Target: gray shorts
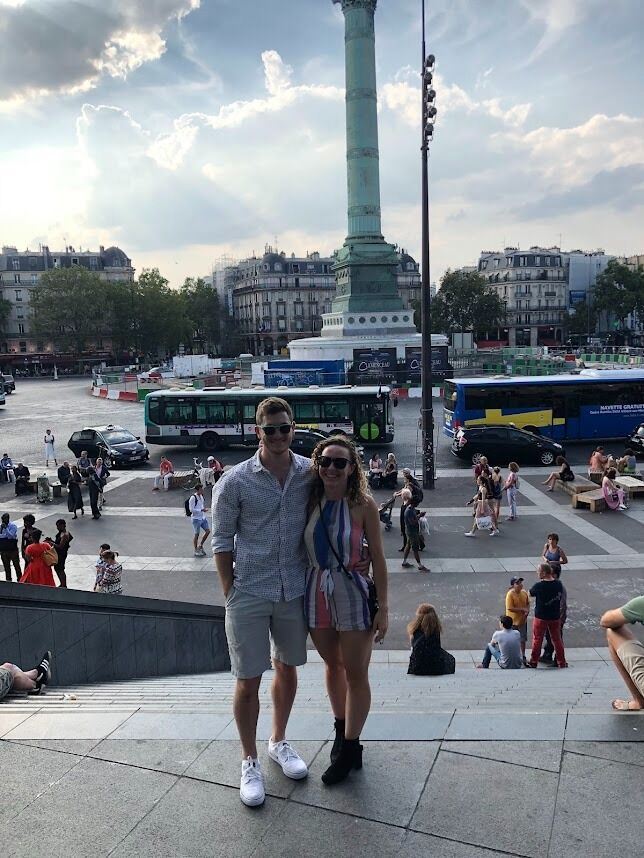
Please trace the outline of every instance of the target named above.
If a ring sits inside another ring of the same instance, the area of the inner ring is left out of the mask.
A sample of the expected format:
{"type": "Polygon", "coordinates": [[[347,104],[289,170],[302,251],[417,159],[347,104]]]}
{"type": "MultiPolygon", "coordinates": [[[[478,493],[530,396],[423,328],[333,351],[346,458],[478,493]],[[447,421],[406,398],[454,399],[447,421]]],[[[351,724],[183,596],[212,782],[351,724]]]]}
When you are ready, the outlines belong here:
{"type": "Polygon", "coordinates": [[[274,602],[239,590],[233,586],[227,596],[225,626],[231,661],[231,669],[234,676],[243,679],[258,677],[271,667],[271,642],[273,658],[287,665],[296,666],[305,664],[307,660],[306,644],[308,629],[304,613],[303,596],[289,601],[274,602]]]}
{"type": "Polygon", "coordinates": [[[629,640],[620,645],[617,650],[617,654],[624,667],[630,676],[633,682],[641,694],[644,695],[644,643],[638,640],[629,640]]]}
{"type": "Polygon", "coordinates": [[[6,668],[0,667],[0,699],[6,696],[10,691],[13,685],[14,680],[13,673],[6,668]]]}
{"type": "Polygon", "coordinates": [[[519,626],[513,626],[513,630],[518,630],[520,633],[520,640],[525,643],[527,640],[527,630],[528,626],[527,622],[519,626]]]}

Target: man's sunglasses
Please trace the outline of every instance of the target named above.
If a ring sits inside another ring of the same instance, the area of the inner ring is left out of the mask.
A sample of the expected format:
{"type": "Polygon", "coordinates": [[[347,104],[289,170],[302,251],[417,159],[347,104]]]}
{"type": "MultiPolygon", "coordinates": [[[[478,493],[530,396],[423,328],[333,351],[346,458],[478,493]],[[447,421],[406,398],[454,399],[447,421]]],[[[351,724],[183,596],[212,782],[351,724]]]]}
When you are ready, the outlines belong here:
{"type": "Polygon", "coordinates": [[[341,457],[332,457],[321,455],[318,460],[319,467],[323,468],[327,468],[331,466],[331,464],[338,470],[344,470],[347,465],[350,461],[349,459],[341,457]]]}
{"type": "Polygon", "coordinates": [[[260,428],[266,435],[270,437],[274,435],[278,431],[284,435],[288,434],[292,429],[292,423],[285,423],[277,425],[271,424],[263,426],[260,426],[260,428]]]}

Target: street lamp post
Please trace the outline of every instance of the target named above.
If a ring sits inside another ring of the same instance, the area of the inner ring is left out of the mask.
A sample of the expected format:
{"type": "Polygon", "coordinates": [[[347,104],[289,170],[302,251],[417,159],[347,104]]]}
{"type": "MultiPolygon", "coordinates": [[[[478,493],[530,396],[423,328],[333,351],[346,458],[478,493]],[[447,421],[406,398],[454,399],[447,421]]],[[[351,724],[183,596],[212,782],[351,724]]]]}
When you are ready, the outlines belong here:
{"type": "Polygon", "coordinates": [[[436,93],[432,86],[435,59],[433,55],[426,55],[425,30],[425,0],[422,0],[422,62],[421,81],[422,103],[422,138],[421,147],[422,169],[421,189],[422,205],[422,261],[421,294],[422,365],[421,374],[422,396],[421,416],[423,455],[422,460],[423,476],[423,489],[434,489],[435,484],[434,429],[432,398],[432,362],[430,273],[428,165],[428,156],[429,144],[433,138],[434,120],[437,112],[434,104],[436,93]]]}

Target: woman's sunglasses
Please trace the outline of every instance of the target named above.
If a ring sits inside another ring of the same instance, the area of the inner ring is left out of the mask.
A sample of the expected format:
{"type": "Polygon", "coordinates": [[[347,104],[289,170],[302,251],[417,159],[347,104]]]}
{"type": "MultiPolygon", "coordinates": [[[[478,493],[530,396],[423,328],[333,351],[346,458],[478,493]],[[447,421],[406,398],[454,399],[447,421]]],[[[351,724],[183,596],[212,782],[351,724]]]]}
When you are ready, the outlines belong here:
{"type": "Polygon", "coordinates": [[[259,427],[268,437],[272,436],[278,431],[284,435],[288,434],[292,428],[292,424],[288,423],[276,425],[271,424],[259,427]]]}
{"type": "Polygon", "coordinates": [[[318,462],[319,467],[323,468],[327,468],[331,466],[331,464],[338,470],[343,470],[351,460],[341,457],[331,457],[323,455],[319,457],[318,462]]]}

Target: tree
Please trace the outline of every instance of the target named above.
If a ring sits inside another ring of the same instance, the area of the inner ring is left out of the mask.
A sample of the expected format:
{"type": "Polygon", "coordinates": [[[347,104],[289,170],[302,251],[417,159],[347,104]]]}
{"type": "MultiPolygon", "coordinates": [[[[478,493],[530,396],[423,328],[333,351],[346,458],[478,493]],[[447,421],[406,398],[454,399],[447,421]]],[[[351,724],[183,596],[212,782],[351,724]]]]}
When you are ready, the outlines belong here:
{"type": "Polygon", "coordinates": [[[30,303],[33,320],[33,330],[37,337],[43,340],[51,340],[58,350],[73,350],[79,355],[98,338],[109,332],[106,316],[107,304],[107,284],[94,273],[80,266],[70,268],[50,269],[40,278],[39,287],[32,292],[30,303]]]}
{"type": "Polygon", "coordinates": [[[0,298],[0,331],[6,332],[7,324],[12,307],[11,302],[3,298],[0,298]]]}
{"type": "Polygon", "coordinates": [[[478,332],[496,328],[502,323],[505,311],[503,303],[494,289],[487,284],[482,276],[476,272],[448,271],[441,278],[441,285],[432,303],[432,331],[443,333],[474,331],[478,332]]]}
{"type": "Polygon", "coordinates": [[[134,319],[134,340],[137,352],[148,355],[156,355],[167,352],[176,352],[180,343],[185,342],[190,336],[190,328],[186,315],[184,302],[181,293],[177,290],[170,288],[168,281],[162,276],[157,268],[143,270],[137,281],[133,299],[134,319]]]}
{"type": "Polygon", "coordinates": [[[222,330],[223,316],[221,302],[215,289],[202,278],[186,278],[181,290],[187,319],[193,330],[193,338],[196,348],[201,352],[219,352],[222,339],[222,330]]]}
{"type": "Polygon", "coordinates": [[[597,324],[598,314],[595,306],[591,301],[590,306],[586,300],[573,305],[574,312],[568,317],[567,326],[567,331],[569,335],[588,335],[594,333],[597,324]]]}
{"type": "Polygon", "coordinates": [[[627,317],[636,311],[640,316],[644,316],[644,272],[641,268],[635,271],[616,260],[611,260],[604,271],[597,278],[594,290],[594,303],[596,310],[607,313],[607,327],[609,315],[614,317],[619,323],[624,328],[627,317]]]}

